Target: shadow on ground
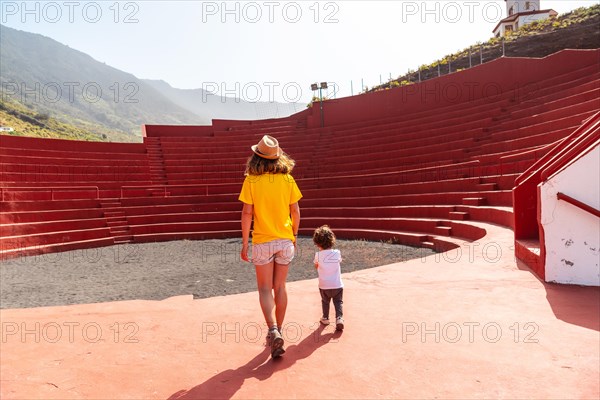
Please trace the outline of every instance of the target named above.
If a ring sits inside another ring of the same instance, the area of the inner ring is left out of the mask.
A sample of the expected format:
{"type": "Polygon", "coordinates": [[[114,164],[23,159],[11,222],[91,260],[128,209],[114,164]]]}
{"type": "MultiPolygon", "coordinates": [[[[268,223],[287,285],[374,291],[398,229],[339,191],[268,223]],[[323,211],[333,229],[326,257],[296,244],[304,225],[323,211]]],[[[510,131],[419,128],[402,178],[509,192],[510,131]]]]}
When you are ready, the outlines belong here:
{"type": "Polygon", "coordinates": [[[299,343],[286,347],[286,353],[280,359],[270,359],[270,352],[267,347],[259,354],[247,363],[237,368],[223,371],[192,388],[188,390],[181,390],[170,396],[168,400],[215,399],[231,399],[243,385],[245,381],[252,378],[261,381],[271,378],[273,374],[291,367],[299,360],[307,358],[322,346],[332,342],[341,336],[342,332],[334,331],[323,334],[325,326],[319,324],[318,328],[299,343]]]}

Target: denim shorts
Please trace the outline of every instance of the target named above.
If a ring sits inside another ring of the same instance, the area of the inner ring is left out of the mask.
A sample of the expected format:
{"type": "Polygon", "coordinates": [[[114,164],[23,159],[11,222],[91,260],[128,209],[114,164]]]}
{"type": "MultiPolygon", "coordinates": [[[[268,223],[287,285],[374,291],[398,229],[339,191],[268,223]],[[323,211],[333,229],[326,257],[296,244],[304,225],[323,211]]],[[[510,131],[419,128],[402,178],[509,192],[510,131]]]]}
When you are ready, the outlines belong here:
{"type": "Polygon", "coordinates": [[[279,239],[274,241],[258,244],[253,244],[252,249],[252,263],[255,265],[263,265],[271,263],[273,261],[278,264],[283,265],[289,265],[293,259],[295,254],[295,250],[293,242],[287,239],[279,239]]]}

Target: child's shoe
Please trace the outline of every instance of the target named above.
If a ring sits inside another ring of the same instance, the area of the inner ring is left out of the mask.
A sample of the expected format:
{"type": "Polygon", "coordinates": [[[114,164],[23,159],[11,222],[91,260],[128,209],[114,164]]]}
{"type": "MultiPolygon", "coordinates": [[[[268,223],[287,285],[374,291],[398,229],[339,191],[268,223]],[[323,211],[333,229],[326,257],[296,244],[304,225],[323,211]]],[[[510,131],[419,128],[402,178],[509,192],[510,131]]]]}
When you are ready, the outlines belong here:
{"type": "Polygon", "coordinates": [[[343,331],[344,327],[344,322],[343,317],[337,317],[336,320],[336,330],[339,331],[343,331]]]}
{"type": "Polygon", "coordinates": [[[323,317],[320,319],[320,323],[324,325],[329,325],[330,323],[329,318],[323,317]]]}

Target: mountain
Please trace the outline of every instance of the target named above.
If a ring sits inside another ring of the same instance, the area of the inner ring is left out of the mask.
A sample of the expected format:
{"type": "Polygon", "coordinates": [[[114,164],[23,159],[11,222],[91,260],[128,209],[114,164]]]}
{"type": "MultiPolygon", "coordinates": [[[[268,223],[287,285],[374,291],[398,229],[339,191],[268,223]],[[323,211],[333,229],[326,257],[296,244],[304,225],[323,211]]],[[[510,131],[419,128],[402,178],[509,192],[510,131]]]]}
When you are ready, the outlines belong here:
{"type": "Polygon", "coordinates": [[[21,31],[0,25],[0,81],[1,109],[13,118],[24,113],[18,110],[25,109],[41,117],[36,121],[52,119],[87,131],[101,140],[124,140],[139,141],[141,124],[182,124],[203,125],[210,124],[212,118],[241,119],[257,119],[288,115],[302,109],[305,105],[295,105],[299,109],[283,114],[279,109],[290,108],[287,104],[237,102],[212,95],[204,96],[202,89],[192,90],[174,89],[165,82],[145,80],[97,61],[90,56],[42,35],[21,31]]]}
{"type": "MultiPolygon", "coordinates": [[[[305,103],[256,102],[249,102],[237,97],[226,97],[215,95],[202,89],[179,89],[171,87],[167,82],[160,80],[143,80],[179,106],[195,114],[207,119],[209,124],[211,119],[260,119],[284,117],[303,110],[307,107],[305,103]]],[[[265,91],[269,88],[264,87],[265,91]]]]}

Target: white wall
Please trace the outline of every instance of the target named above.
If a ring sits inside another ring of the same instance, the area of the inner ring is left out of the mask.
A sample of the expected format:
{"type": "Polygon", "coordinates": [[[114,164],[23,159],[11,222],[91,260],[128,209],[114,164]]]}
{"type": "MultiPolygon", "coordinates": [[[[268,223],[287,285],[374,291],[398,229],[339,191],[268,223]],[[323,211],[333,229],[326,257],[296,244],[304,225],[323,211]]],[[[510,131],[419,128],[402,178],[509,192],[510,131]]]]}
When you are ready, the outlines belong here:
{"type": "Polygon", "coordinates": [[[594,286],[600,286],[600,218],[593,215],[571,204],[556,198],[556,193],[561,192],[600,210],[600,145],[596,145],[594,149],[564,169],[541,184],[541,223],[544,231],[546,251],[545,267],[546,281],[553,282],[594,286]]]}
{"type": "Polygon", "coordinates": [[[520,16],[513,22],[509,23],[503,23],[499,25],[497,29],[493,31],[494,36],[498,36],[498,32],[502,36],[504,36],[506,32],[506,26],[508,25],[512,26],[514,32],[519,29],[525,25],[541,19],[546,19],[550,17],[550,11],[545,13],[537,14],[530,15],[520,16]]]}
{"type": "Polygon", "coordinates": [[[520,28],[527,24],[534,22],[534,21],[546,19],[550,17],[550,12],[545,13],[529,15],[519,16],[518,21],[518,27],[520,28]]]}

